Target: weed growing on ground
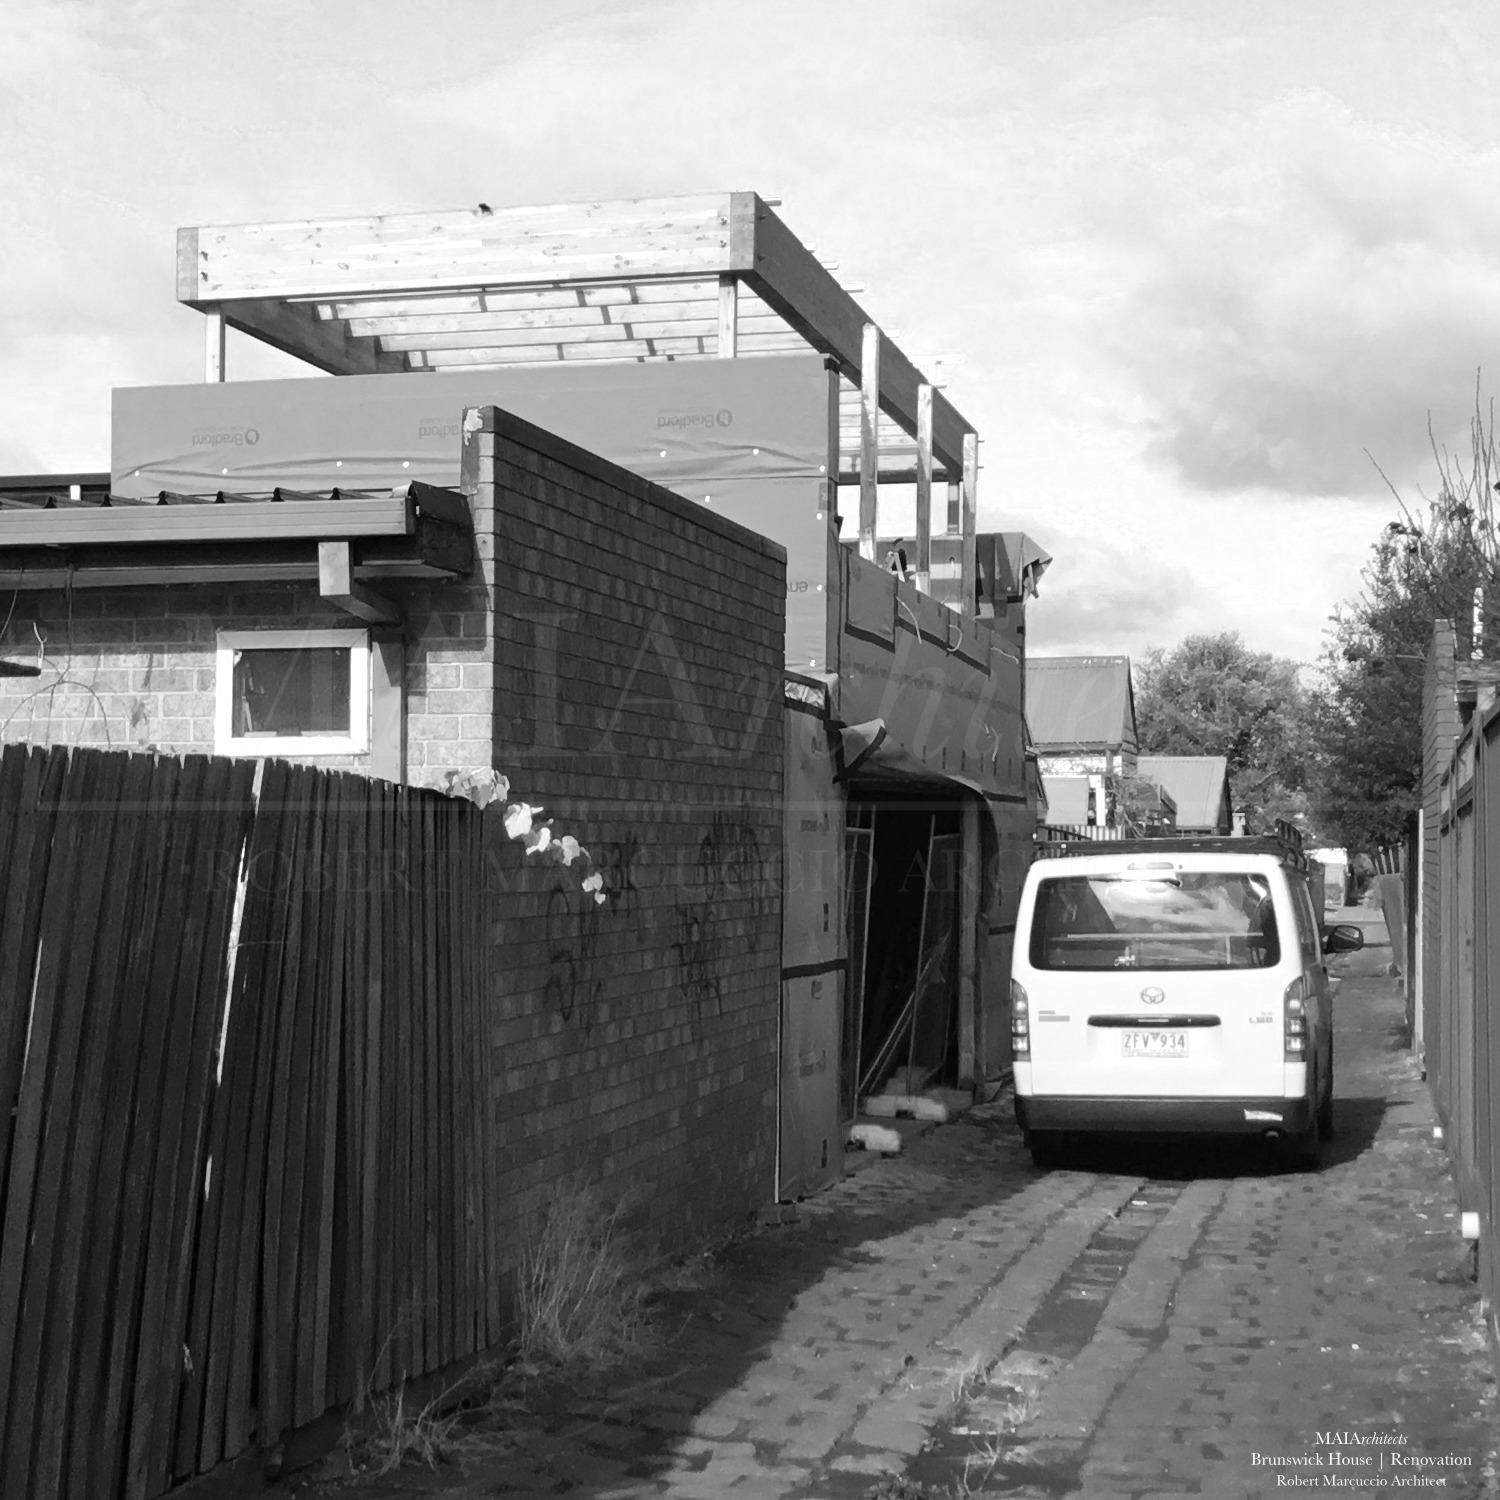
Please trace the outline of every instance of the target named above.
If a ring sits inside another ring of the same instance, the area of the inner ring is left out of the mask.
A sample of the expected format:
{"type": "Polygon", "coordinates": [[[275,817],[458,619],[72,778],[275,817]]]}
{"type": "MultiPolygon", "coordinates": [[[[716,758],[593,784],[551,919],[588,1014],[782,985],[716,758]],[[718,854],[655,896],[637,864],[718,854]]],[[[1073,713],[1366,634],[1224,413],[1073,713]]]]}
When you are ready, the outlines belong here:
{"type": "Polygon", "coordinates": [[[420,1405],[409,1394],[405,1380],[390,1392],[367,1398],[365,1416],[346,1425],[345,1440],[352,1466],[384,1476],[408,1464],[420,1464],[435,1471],[444,1460],[462,1459],[473,1442],[473,1435],[458,1430],[466,1412],[487,1398],[497,1379],[498,1365],[488,1362],[476,1365],[420,1405]]]}
{"type": "Polygon", "coordinates": [[[901,1476],[893,1475],[881,1480],[866,1491],[865,1500],[945,1500],[953,1494],[951,1488],[936,1489],[930,1485],[901,1476]]]}
{"type": "Polygon", "coordinates": [[[950,1387],[952,1404],[959,1408],[987,1383],[988,1360],[983,1354],[977,1353],[963,1363],[951,1367],[944,1372],[945,1383],[950,1387]]]}
{"type": "MultiPolygon", "coordinates": [[[[706,1242],[671,1258],[649,1255],[640,1237],[626,1229],[631,1199],[607,1203],[590,1182],[577,1177],[555,1185],[524,1246],[517,1273],[517,1337],[502,1359],[476,1366],[424,1403],[414,1402],[404,1382],[386,1394],[365,1393],[361,1416],[349,1418],[344,1440],[353,1467],[384,1476],[408,1464],[437,1469],[446,1460],[462,1467],[515,1451],[538,1399],[545,1401],[548,1386],[576,1384],[656,1354],[662,1341],[653,1321],[653,1303],[665,1293],[694,1291],[705,1282],[721,1244],[706,1242]]],[[[377,1368],[400,1329],[415,1320],[415,1310],[406,1311],[376,1361],[377,1368]]]]}
{"type": "Polygon", "coordinates": [[[522,1254],[518,1280],[519,1360],[541,1371],[563,1373],[583,1367],[593,1370],[609,1369],[645,1353],[649,1347],[648,1262],[636,1238],[625,1230],[628,1199],[607,1205],[589,1182],[572,1178],[557,1184],[522,1254]]]}

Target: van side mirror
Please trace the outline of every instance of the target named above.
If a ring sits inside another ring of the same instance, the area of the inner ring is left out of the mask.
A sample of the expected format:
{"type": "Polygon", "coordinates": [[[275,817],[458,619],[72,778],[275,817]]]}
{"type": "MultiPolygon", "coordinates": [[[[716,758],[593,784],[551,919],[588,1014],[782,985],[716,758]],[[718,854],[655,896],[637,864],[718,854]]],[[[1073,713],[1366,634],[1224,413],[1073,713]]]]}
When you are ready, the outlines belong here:
{"type": "Polygon", "coordinates": [[[1364,934],[1362,928],[1355,924],[1338,924],[1324,929],[1323,936],[1324,953],[1352,952],[1364,948],[1364,934]]]}

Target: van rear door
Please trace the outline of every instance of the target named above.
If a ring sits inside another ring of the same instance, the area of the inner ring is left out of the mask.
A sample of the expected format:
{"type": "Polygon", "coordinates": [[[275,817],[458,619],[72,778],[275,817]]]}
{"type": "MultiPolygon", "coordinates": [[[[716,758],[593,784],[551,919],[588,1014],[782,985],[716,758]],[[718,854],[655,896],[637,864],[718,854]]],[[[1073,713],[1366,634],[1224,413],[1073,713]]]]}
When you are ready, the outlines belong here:
{"type": "Polygon", "coordinates": [[[1112,869],[1090,859],[1091,873],[1073,873],[1062,860],[1038,879],[1030,929],[1027,984],[1031,1011],[1031,1073],[1033,1094],[1108,1097],[1280,1097],[1284,1081],[1280,969],[1285,929],[1295,952],[1293,917],[1275,866],[1258,869],[1192,869],[1165,860],[1112,869]]]}

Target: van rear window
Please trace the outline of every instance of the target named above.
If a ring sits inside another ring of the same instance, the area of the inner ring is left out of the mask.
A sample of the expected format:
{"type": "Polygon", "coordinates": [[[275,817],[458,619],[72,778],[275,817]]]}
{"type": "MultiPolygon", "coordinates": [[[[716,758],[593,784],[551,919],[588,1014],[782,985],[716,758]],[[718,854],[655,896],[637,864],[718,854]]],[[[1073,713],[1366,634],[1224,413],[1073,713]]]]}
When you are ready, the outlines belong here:
{"type": "Polygon", "coordinates": [[[1264,968],[1280,961],[1280,946],[1269,880],[1258,874],[1183,870],[1160,877],[1094,875],[1045,878],[1039,883],[1030,939],[1030,965],[1041,970],[1191,970],[1264,968]]]}

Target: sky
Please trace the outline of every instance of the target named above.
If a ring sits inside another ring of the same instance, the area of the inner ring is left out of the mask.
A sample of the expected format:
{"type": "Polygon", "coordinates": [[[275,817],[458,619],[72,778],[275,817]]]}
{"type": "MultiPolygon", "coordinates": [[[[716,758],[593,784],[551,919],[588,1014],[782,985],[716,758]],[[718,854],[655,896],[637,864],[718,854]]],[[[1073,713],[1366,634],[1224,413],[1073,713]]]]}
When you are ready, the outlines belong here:
{"type": "MultiPolygon", "coordinates": [[[[0,32],[0,473],[106,470],[111,388],[202,378],[202,316],[175,302],[175,230],[182,226],[747,189],[775,199],[790,229],[864,288],[858,299],[911,356],[942,356],[946,394],[981,434],[980,530],[1025,530],[1055,558],[1028,616],[1030,652],[1139,655],[1202,631],[1238,630],[1250,648],[1312,664],[1382,525],[1435,486],[1434,442],[1463,452],[1475,403],[1500,386],[1500,136],[1500,7],[1396,0],[572,0],[296,0],[6,0],[0,32]]],[[[287,358],[231,334],[230,379],[292,374],[287,358]]]]}

